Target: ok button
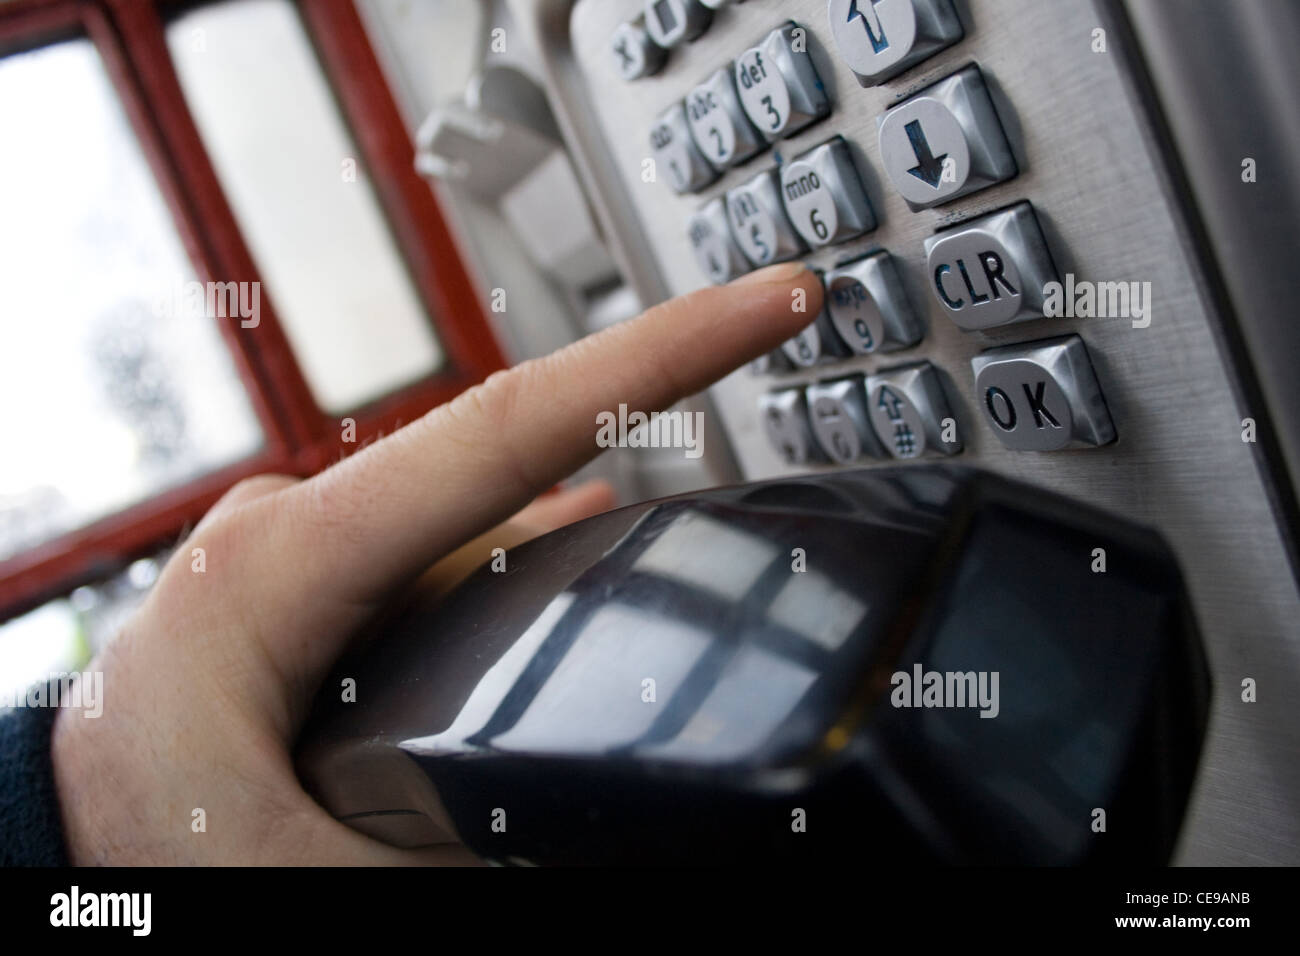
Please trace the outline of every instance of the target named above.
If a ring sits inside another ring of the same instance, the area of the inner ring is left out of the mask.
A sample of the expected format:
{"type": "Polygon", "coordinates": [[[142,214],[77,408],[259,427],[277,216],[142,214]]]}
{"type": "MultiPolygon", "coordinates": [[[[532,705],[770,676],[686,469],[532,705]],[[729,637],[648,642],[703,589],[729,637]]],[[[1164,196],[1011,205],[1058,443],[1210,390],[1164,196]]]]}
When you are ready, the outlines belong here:
{"type": "Polygon", "coordinates": [[[927,265],[933,291],[949,318],[964,331],[980,330],[1043,316],[1044,285],[1056,279],[1056,271],[1030,203],[1022,202],[1010,208],[976,220],[963,227],[926,239],[927,265]]]}
{"type": "Polygon", "coordinates": [[[1001,443],[1012,450],[1045,451],[1105,444],[1115,439],[1115,430],[1083,340],[1075,334],[1063,337],[988,350],[972,359],[979,405],[1001,443]]]}

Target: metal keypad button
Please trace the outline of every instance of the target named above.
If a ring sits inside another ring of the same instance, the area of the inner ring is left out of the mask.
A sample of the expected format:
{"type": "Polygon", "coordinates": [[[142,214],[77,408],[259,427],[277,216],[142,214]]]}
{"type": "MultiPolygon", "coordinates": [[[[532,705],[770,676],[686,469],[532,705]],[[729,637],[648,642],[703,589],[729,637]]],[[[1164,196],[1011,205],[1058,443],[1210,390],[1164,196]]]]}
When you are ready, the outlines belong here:
{"type": "Polygon", "coordinates": [[[1077,335],[1066,336],[988,350],[972,359],[978,403],[994,432],[1005,446],[1014,450],[1052,451],[1074,446],[1098,446],[1114,440],[1116,433],[1083,339],[1077,335]]]}
{"type": "Polygon", "coordinates": [[[922,339],[923,329],[907,299],[893,258],[888,252],[879,251],[838,266],[825,275],[826,311],[840,338],[854,354],[897,351],[914,345],[922,339]]]}
{"type": "Polygon", "coordinates": [[[842,242],[874,229],[876,222],[846,141],[838,136],[781,167],[781,180],[786,209],[793,224],[809,247],[816,247],[842,242]]]}
{"type": "Polygon", "coordinates": [[[957,228],[926,239],[927,271],[933,290],[946,314],[963,330],[979,330],[1042,316],[1046,284],[1056,280],[1057,273],[1031,204],[1023,202],[1011,208],[972,221],[957,228]]]}
{"type": "Polygon", "coordinates": [[[684,105],[679,102],[668,108],[660,117],[651,131],[650,140],[657,169],[666,169],[668,178],[674,190],[679,193],[698,191],[713,182],[719,174],[707,161],[694,142],[689,129],[684,105]]]}
{"type": "Polygon", "coordinates": [[[805,396],[802,389],[789,389],[767,393],[759,398],[759,407],[764,429],[772,445],[788,464],[797,465],[821,458],[821,452],[810,429],[805,396]]]}
{"type": "Polygon", "coordinates": [[[744,109],[756,128],[770,141],[792,134],[830,112],[829,98],[806,50],[807,31],[792,21],[773,31],[758,45],[744,52],[735,62],[735,74],[738,94],[744,109]]]}
{"type": "Polygon", "coordinates": [[[697,0],[645,0],[645,24],[652,38],[661,47],[670,48],[682,42],[692,40],[701,35],[709,27],[712,17],[711,11],[697,0]]]}
{"type": "Polygon", "coordinates": [[[719,168],[737,164],[753,156],[765,147],[765,141],[753,127],[746,115],[736,94],[732,69],[728,66],[718,70],[688,94],[685,101],[689,123],[697,145],[713,165],[719,168]]]}
{"type": "Polygon", "coordinates": [[[878,132],[881,157],[891,182],[913,209],[929,208],[1013,177],[1018,169],[978,67],[970,66],[937,83],[886,112],[881,119],[878,132]]]}
{"type": "Polygon", "coordinates": [[[781,350],[793,366],[801,368],[811,367],[819,363],[847,356],[850,352],[840,339],[826,314],[823,310],[813,322],[799,333],[781,345],[781,350]]]}
{"type": "Polygon", "coordinates": [[[630,81],[646,76],[652,75],[661,69],[667,58],[665,49],[653,42],[646,30],[637,23],[623,23],[614,31],[611,41],[611,47],[616,67],[623,79],[630,81]]]}
{"type": "Polygon", "coordinates": [[[853,376],[848,378],[809,385],[806,394],[811,429],[824,454],[833,462],[847,464],[865,455],[875,457],[886,457],[868,420],[865,387],[861,376],[853,376]]]}
{"type": "Polygon", "coordinates": [[[873,86],[898,74],[960,39],[964,32],[949,0],[829,0],[828,15],[831,32],[840,56],[855,74],[861,86],[873,86]]]}
{"type": "Polygon", "coordinates": [[[724,284],[749,270],[749,263],[732,237],[727,221],[727,215],[723,200],[719,197],[711,201],[691,216],[688,225],[688,234],[699,266],[713,284],[724,284]]]}
{"type": "Polygon", "coordinates": [[[762,266],[796,257],[807,250],[790,222],[781,199],[778,175],[776,169],[768,169],[726,193],[727,212],[733,235],[748,259],[756,266],[762,266]]]}
{"type": "Polygon", "coordinates": [[[928,361],[881,372],[866,378],[867,409],[876,435],[889,454],[896,458],[915,458],[930,450],[950,455],[961,451],[962,447],[935,368],[928,361]]]}

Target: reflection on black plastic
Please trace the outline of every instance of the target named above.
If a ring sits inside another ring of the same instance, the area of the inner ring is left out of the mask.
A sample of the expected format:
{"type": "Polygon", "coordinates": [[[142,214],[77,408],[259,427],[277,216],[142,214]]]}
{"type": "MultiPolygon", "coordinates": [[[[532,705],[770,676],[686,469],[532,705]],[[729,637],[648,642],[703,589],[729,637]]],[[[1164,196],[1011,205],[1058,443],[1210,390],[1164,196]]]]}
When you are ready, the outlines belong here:
{"type": "Polygon", "coordinates": [[[1209,692],[1203,656],[1172,557],[1153,533],[1050,494],[972,471],[938,466],[829,475],[700,493],[613,512],[531,542],[508,554],[506,575],[482,569],[440,608],[416,610],[393,638],[347,666],[362,686],[385,686],[372,713],[325,712],[316,726],[317,743],[384,733],[423,769],[462,840],[490,860],[536,863],[632,863],[812,860],[886,851],[914,861],[1068,863],[1120,860],[1165,862],[1172,850],[1200,748],[1209,692]],[[1106,573],[1090,568],[1097,547],[1107,550],[1106,573]]]}

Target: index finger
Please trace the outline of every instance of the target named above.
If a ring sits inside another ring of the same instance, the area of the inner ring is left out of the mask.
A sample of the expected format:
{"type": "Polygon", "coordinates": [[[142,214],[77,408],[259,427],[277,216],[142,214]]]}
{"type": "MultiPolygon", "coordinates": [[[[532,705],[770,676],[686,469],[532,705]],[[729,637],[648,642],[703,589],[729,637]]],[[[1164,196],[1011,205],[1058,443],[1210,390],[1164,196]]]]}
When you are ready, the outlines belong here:
{"type": "Polygon", "coordinates": [[[559,351],[496,374],[421,419],[290,491],[304,500],[315,529],[313,549],[322,563],[316,572],[351,591],[354,601],[377,596],[422,570],[447,551],[507,517],[600,452],[596,442],[598,413],[626,407],[650,413],[698,392],[746,362],[774,348],[809,324],[822,307],[821,281],[800,262],[771,266],[727,286],[706,288],[656,306],[636,318],[587,337],[559,351]]]}
{"type": "Polygon", "coordinates": [[[755,272],[727,286],[707,288],[658,305],[638,317],[585,338],[557,352],[498,373],[415,422],[305,482],[283,491],[265,519],[274,525],[244,562],[239,585],[251,605],[258,606],[269,642],[282,633],[285,646],[267,648],[300,673],[321,673],[338,652],[338,645],[372,607],[456,547],[505,519],[602,450],[597,444],[598,414],[619,407],[651,413],[696,393],[744,363],[772,349],[810,324],[823,305],[820,279],[800,263],[786,263],[755,272]],[[304,629],[316,636],[304,646],[304,629]]]}

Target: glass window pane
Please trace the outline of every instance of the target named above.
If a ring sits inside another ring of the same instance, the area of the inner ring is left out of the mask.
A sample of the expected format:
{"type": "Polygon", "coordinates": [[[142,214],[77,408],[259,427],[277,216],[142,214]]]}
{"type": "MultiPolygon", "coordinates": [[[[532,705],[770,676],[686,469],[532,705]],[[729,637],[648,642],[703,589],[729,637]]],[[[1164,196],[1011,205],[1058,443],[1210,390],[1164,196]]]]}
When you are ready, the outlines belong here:
{"type": "Polygon", "coordinates": [[[375,192],[295,9],[287,0],[230,0],[189,11],[168,25],[168,42],[185,96],[224,189],[318,404],[327,411],[344,411],[430,374],[443,362],[441,349],[376,199],[375,192]]]}
{"type": "Polygon", "coordinates": [[[48,539],[253,453],[262,443],[261,431],[216,325],[176,293],[198,283],[159,190],[95,48],[85,39],[0,58],[0,279],[0,404],[5,420],[4,452],[0,454],[0,561],[48,539]]]}

